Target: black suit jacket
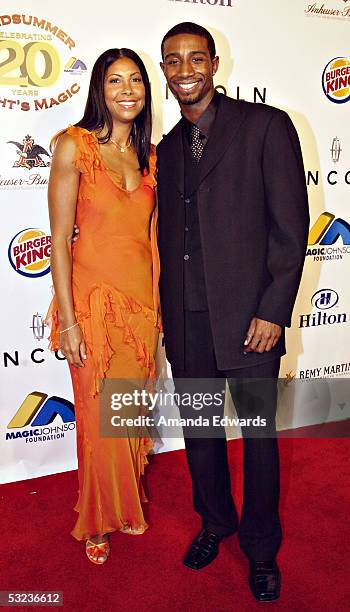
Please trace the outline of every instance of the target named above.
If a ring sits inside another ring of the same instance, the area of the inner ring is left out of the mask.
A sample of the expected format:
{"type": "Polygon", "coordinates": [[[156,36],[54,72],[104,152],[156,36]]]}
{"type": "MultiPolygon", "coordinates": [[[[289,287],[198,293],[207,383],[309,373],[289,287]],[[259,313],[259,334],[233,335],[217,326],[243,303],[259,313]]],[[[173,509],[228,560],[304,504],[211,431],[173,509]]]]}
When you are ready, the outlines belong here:
{"type": "MultiPolygon", "coordinates": [[[[285,112],[266,105],[237,101],[220,94],[216,118],[201,160],[201,170],[195,188],[197,200],[209,312],[218,367],[223,370],[244,367],[273,359],[285,353],[284,332],[274,349],[270,353],[244,355],[243,343],[252,317],[257,317],[284,326],[290,326],[292,311],[300,281],[307,244],[309,221],[307,192],[302,157],[297,133],[289,117],[285,112]]],[[[157,146],[158,166],[159,243],[161,271],[160,292],[166,352],[169,362],[183,368],[184,358],[183,259],[184,253],[184,164],[181,120],[157,146]]]]}

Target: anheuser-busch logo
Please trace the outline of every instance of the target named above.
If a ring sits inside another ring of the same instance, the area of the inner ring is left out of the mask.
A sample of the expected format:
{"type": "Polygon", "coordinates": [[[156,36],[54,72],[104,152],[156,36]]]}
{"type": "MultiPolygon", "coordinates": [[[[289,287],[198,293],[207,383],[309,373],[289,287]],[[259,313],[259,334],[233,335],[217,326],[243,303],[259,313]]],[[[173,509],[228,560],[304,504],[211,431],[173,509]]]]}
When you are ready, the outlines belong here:
{"type": "Polygon", "coordinates": [[[308,3],[305,9],[305,13],[307,16],[328,18],[345,19],[350,18],[350,0],[333,0],[329,2],[316,2],[308,3]],[[345,3],[349,3],[348,7],[345,3]]]}

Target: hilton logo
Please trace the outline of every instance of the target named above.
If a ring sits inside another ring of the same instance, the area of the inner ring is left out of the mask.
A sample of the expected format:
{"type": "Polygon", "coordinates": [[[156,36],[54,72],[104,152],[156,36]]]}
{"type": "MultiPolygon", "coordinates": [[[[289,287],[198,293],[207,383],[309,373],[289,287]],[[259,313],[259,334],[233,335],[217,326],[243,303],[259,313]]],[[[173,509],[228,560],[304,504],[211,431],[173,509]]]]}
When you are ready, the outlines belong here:
{"type": "Polygon", "coordinates": [[[319,311],[315,313],[305,314],[300,315],[299,320],[299,328],[305,328],[347,323],[348,317],[346,313],[329,314],[329,313],[325,311],[335,308],[337,306],[339,299],[338,293],[332,289],[323,289],[316,292],[311,299],[311,305],[319,311]]]}
{"type": "Polygon", "coordinates": [[[208,4],[212,6],[218,5],[216,6],[232,7],[232,1],[234,0],[168,0],[174,2],[181,2],[193,4],[208,4]]]}
{"type": "Polygon", "coordinates": [[[338,137],[334,137],[332,142],[332,146],[330,150],[331,151],[332,161],[335,163],[339,162],[340,156],[341,150],[342,152],[340,141],[338,137]]]}
{"type": "Polygon", "coordinates": [[[338,303],[339,299],[338,293],[330,289],[325,290],[321,290],[316,292],[313,296],[311,302],[313,306],[320,310],[324,310],[329,309],[333,307],[338,303]]]}

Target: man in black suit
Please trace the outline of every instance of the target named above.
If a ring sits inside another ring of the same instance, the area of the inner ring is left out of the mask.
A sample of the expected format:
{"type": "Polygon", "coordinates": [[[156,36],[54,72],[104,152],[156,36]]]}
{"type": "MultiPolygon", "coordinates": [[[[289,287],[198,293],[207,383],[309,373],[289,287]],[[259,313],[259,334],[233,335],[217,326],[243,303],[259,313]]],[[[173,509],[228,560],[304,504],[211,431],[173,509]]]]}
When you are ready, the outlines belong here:
{"type": "Polygon", "coordinates": [[[206,438],[185,431],[186,452],[193,485],[194,508],[202,517],[202,530],[193,541],[184,559],[185,566],[198,570],[209,564],[217,555],[220,540],[238,530],[240,545],[250,561],[249,583],[254,596],[261,601],[279,598],[280,574],[276,559],[282,536],[278,510],[279,490],[279,458],[275,427],[277,381],[281,357],[285,352],[284,328],[290,325],[292,311],[300,281],[307,242],[309,218],[303,162],[297,133],[287,113],[268,106],[237,101],[216,92],[212,81],[219,64],[213,38],[207,30],[193,23],[183,23],[172,28],[163,38],[161,66],[170,90],[179,102],[182,118],[158,146],[159,247],[161,266],[160,292],[166,353],[171,365],[177,391],[185,391],[187,379],[211,379],[213,391],[222,389],[222,378],[227,379],[239,417],[262,415],[268,419],[265,433],[251,426],[244,429],[244,498],[240,523],[232,500],[224,430],[206,438]]]}

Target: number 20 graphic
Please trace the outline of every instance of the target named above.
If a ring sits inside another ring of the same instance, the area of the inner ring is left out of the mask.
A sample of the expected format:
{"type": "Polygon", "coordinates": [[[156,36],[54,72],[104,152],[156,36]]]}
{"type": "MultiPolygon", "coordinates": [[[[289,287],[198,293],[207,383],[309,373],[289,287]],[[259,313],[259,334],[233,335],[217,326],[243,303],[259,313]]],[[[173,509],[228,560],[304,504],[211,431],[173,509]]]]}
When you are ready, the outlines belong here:
{"type": "Polygon", "coordinates": [[[4,40],[0,42],[0,57],[3,57],[3,51],[8,51],[8,57],[4,60],[0,60],[0,85],[28,87],[28,86],[45,87],[51,86],[59,79],[61,68],[61,64],[59,55],[55,48],[50,44],[44,41],[29,43],[23,46],[19,43],[15,41],[4,40]],[[38,63],[42,63],[42,59],[44,61],[40,75],[38,69],[38,63]],[[19,69],[19,74],[16,76],[9,76],[9,74],[19,69]]]}

